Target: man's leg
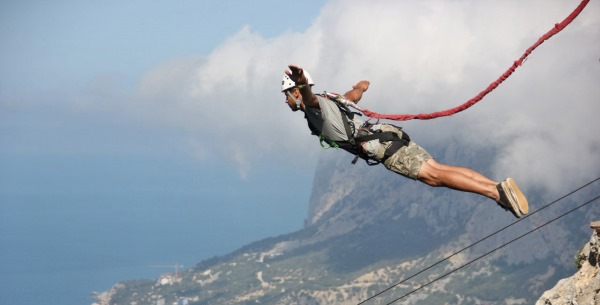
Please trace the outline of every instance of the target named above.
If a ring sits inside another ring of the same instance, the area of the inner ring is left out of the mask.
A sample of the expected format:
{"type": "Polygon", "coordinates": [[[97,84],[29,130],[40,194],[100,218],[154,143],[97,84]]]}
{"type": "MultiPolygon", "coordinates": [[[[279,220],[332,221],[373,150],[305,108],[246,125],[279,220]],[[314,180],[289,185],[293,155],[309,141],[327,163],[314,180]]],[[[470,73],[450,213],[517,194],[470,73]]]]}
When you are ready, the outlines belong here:
{"type": "Polygon", "coordinates": [[[444,164],[439,163],[433,159],[429,159],[424,165],[430,166],[436,169],[440,170],[453,171],[461,173],[469,178],[495,187],[499,182],[494,181],[475,171],[465,167],[452,166],[444,164]]]}
{"type": "Polygon", "coordinates": [[[506,210],[511,211],[515,217],[520,218],[522,215],[527,214],[529,209],[527,200],[517,186],[512,178],[508,178],[500,184],[468,168],[451,166],[438,163],[432,159],[423,163],[419,172],[417,179],[422,182],[431,186],[443,186],[457,190],[479,194],[494,200],[502,207],[506,210]]]}
{"type": "Polygon", "coordinates": [[[495,201],[499,200],[499,194],[496,187],[498,183],[486,177],[479,173],[467,168],[446,165],[438,163],[434,159],[430,159],[422,164],[421,168],[418,175],[418,180],[433,187],[443,186],[457,190],[479,194],[487,197],[495,201]]]}

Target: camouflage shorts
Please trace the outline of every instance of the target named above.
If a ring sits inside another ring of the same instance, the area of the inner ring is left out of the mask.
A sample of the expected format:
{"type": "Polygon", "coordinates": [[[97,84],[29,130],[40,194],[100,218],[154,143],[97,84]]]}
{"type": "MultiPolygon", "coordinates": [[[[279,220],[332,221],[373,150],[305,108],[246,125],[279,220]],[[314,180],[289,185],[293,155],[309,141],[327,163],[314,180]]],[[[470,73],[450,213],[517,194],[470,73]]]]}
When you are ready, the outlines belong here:
{"type": "Polygon", "coordinates": [[[422,164],[433,157],[428,152],[413,141],[410,141],[408,145],[403,147],[385,161],[384,166],[391,171],[412,179],[416,180],[422,164]]]}

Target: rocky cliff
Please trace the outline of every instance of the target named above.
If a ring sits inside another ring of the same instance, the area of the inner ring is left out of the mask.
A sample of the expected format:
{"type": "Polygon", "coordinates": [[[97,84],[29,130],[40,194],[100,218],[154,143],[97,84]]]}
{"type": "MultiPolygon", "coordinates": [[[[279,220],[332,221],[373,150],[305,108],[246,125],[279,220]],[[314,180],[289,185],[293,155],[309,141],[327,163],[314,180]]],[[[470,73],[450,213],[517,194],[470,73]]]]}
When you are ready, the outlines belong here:
{"type": "MultiPolygon", "coordinates": [[[[533,304],[542,293],[574,270],[573,257],[587,238],[589,230],[584,224],[600,217],[600,209],[590,207],[582,209],[521,240],[479,259],[481,255],[572,207],[580,199],[577,195],[520,222],[450,259],[407,281],[403,280],[429,267],[459,250],[472,244],[514,221],[512,215],[496,206],[494,202],[476,195],[429,187],[391,173],[380,166],[370,167],[364,164],[350,165],[351,156],[335,151],[322,156],[315,178],[306,227],[298,232],[255,242],[228,255],[203,261],[174,277],[152,280],[126,281],[97,296],[97,305],[129,304],[143,305],[168,304],[286,304],[291,305],[356,304],[384,290],[394,287],[365,304],[463,304],[533,304]],[[445,274],[443,278],[428,286],[423,285],[445,274]],[[470,261],[469,267],[452,271],[470,261]]],[[[448,146],[435,154],[447,162],[485,170],[484,160],[490,160],[489,152],[464,149],[448,146]]],[[[528,193],[532,211],[549,201],[540,194],[528,193]]]]}
{"type": "Polygon", "coordinates": [[[585,244],[583,248],[576,257],[576,263],[579,268],[577,272],[572,276],[559,281],[553,288],[545,292],[542,296],[536,303],[536,305],[595,305],[600,304],[600,268],[599,264],[600,254],[600,240],[597,232],[594,232],[589,242],[585,244]]]}

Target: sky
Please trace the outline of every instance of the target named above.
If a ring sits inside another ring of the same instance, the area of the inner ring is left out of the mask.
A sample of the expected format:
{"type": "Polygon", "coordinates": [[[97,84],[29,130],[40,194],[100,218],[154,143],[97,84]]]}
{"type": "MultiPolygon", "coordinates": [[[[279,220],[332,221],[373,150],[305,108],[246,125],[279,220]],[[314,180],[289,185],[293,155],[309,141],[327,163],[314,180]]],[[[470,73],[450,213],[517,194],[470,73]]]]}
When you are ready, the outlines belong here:
{"type": "MultiPolygon", "coordinates": [[[[109,194],[124,205],[140,192],[151,198],[156,193],[177,196],[185,192],[201,195],[209,202],[216,197],[236,197],[237,205],[230,204],[228,212],[240,216],[222,220],[231,226],[246,221],[238,233],[246,236],[254,226],[265,226],[264,230],[243,238],[244,242],[276,234],[286,233],[302,227],[314,171],[303,166],[287,167],[285,158],[274,156],[261,159],[251,172],[243,161],[243,150],[254,156],[261,155],[260,148],[246,142],[234,151],[227,146],[237,142],[249,128],[242,128],[230,135],[231,125],[239,129],[241,113],[234,109],[225,114],[224,104],[232,106],[240,102],[212,97],[191,97],[183,86],[194,83],[184,72],[192,73],[210,57],[220,53],[218,49],[246,29],[257,31],[266,39],[304,30],[318,14],[323,1],[308,1],[304,7],[294,11],[307,17],[295,23],[282,22],[289,13],[287,6],[278,1],[264,1],[256,4],[245,1],[157,1],[150,4],[145,1],[110,1],[83,3],[76,1],[21,1],[3,3],[0,12],[0,67],[0,163],[5,170],[0,173],[0,184],[6,204],[10,195],[28,193],[60,193],[66,196],[83,193],[96,195],[109,194]],[[186,102],[198,113],[186,117],[186,102]],[[282,175],[299,181],[285,186],[282,175]],[[243,215],[263,214],[257,219],[243,220],[243,215]],[[280,193],[269,200],[269,193],[280,193]]],[[[206,214],[225,214],[219,203],[202,203],[206,214]]],[[[240,239],[234,237],[236,248],[242,245],[240,239]]],[[[236,90],[233,85],[224,92],[236,90]]],[[[277,91],[278,76],[274,81],[277,91]]]]}
{"type": "MultiPolygon", "coordinates": [[[[177,221],[193,221],[192,212],[204,222],[196,238],[210,245],[200,257],[225,253],[251,241],[301,229],[306,214],[314,172],[321,149],[299,113],[290,112],[278,87],[288,63],[307,68],[316,82],[315,91],[343,92],[362,79],[372,82],[360,105],[379,113],[417,113],[438,111],[462,104],[499,77],[528,47],[576,8],[580,1],[554,0],[509,1],[473,0],[442,1],[344,0],[289,2],[279,1],[21,1],[0,3],[0,202],[0,209],[17,211],[29,201],[33,208],[44,207],[28,221],[43,221],[43,209],[54,210],[56,202],[78,202],[77,209],[68,208],[72,216],[102,214],[96,226],[111,226],[116,213],[142,217],[126,208],[133,206],[155,212],[148,220],[166,227],[177,221]],[[170,206],[177,210],[172,218],[158,219],[170,206]]],[[[562,32],[541,45],[513,75],[477,105],[464,112],[447,118],[399,123],[425,148],[453,141],[469,149],[493,149],[497,156],[488,163],[496,181],[513,175],[525,189],[558,194],[600,175],[600,122],[596,117],[600,110],[600,3],[592,0],[578,18],[562,32]]],[[[145,234],[123,224],[122,230],[149,239],[145,234]]]]}

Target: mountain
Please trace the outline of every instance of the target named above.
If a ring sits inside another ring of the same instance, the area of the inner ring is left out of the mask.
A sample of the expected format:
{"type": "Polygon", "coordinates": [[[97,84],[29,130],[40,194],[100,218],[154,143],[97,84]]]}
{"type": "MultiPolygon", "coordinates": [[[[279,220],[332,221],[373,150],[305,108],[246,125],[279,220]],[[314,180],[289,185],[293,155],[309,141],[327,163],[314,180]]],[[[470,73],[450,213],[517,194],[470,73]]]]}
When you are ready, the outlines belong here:
{"type": "MultiPolygon", "coordinates": [[[[600,217],[600,209],[586,206],[538,230],[536,228],[577,205],[586,195],[585,191],[577,193],[513,225],[514,217],[490,200],[476,195],[432,187],[395,175],[381,166],[370,167],[363,163],[350,164],[352,157],[341,151],[328,151],[320,159],[310,200],[305,229],[296,232],[255,242],[227,255],[202,261],[192,268],[179,273],[152,280],[125,281],[96,296],[96,305],[123,304],[145,305],[150,304],[284,304],[295,305],[358,304],[377,294],[384,292],[364,304],[512,304],[533,304],[544,291],[575,270],[574,256],[589,235],[589,222],[600,217]],[[533,230],[531,234],[494,251],[497,247],[533,230]],[[509,225],[509,227],[483,241],[477,241],[509,225]],[[477,244],[445,260],[450,255],[473,244],[477,244]]],[[[494,157],[491,151],[469,150],[451,145],[435,151],[443,163],[458,164],[477,169],[487,169],[485,161],[494,157]]],[[[532,212],[552,201],[540,192],[527,194],[532,212]]]]}
{"type": "Polygon", "coordinates": [[[589,242],[585,244],[583,248],[576,257],[576,263],[578,267],[578,271],[570,277],[559,281],[553,288],[545,292],[542,296],[536,303],[536,305],[555,305],[568,304],[591,305],[600,304],[600,268],[599,264],[600,254],[600,241],[597,230],[592,235],[589,242]]]}

